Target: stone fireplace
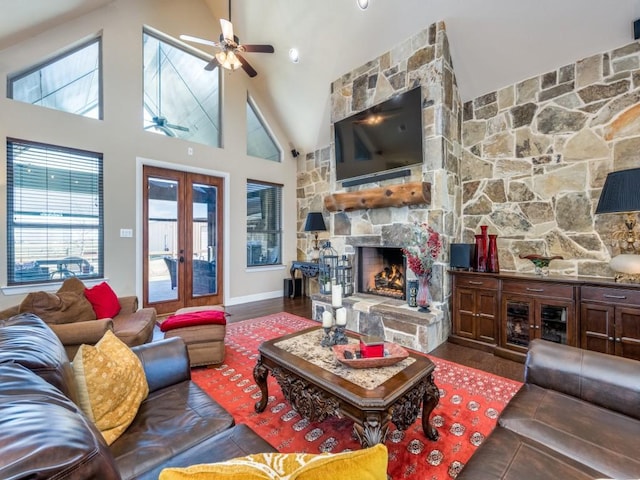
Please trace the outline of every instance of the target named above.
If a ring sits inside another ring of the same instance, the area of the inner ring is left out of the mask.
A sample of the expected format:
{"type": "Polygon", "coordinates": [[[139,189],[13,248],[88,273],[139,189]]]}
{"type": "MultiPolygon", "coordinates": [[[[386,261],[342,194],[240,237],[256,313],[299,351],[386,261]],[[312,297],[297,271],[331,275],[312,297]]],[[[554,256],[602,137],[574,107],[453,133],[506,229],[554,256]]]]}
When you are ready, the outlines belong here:
{"type": "MultiPolygon", "coordinates": [[[[397,94],[420,85],[422,89],[423,164],[409,167],[409,174],[401,178],[371,178],[369,184],[349,185],[335,180],[335,150],[333,144],[297,159],[298,179],[298,258],[304,258],[309,250],[309,237],[301,232],[307,212],[322,211],[328,224],[327,238],[339,254],[355,251],[358,247],[371,247],[375,251],[399,248],[407,244],[411,226],[416,223],[427,223],[441,234],[445,250],[434,266],[431,288],[434,303],[431,313],[422,313],[407,305],[405,287],[407,273],[403,256],[394,261],[384,260],[358,281],[359,274],[364,271],[357,257],[353,263],[354,287],[355,294],[344,299],[348,330],[380,337],[423,352],[429,352],[447,339],[450,327],[448,301],[451,294],[446,269],[447,246],[460,230],[458,207],[462,203],[459,173],[462,107],[455,80],[444,23],[440,22],[431,25],[404,41],[395,48],[345,74],[331,84],[331,122],[334,123],[382,102],[397,94]],[[379,287],[402,285],[402,292],[387,290],[388,296],[375,291],[376,281],[379,287]]],[[[324,309],[331,309],[331,298],[316,293],[313,297],[313,318],[319,320],[324,309]]],[[[361,258],[370,255],[363,249],[361,258]]]]}
{"type": "Polygon", "coordinates": [[[356,292],[365,293],[402,300],[406,299],[406,262],[401,248],[393,247],[357,247],[357,279],[356,292]]]}

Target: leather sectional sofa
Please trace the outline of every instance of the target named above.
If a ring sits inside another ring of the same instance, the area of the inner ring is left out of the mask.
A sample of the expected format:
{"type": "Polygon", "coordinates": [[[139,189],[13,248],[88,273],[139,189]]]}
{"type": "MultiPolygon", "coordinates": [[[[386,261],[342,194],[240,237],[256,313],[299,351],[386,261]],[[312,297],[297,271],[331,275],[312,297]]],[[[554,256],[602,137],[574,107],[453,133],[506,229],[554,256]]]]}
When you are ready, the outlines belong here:
{"type": "Polygon", "coordinates": [[[640,479],[640,459],[638,447],[640,436],[640,362],[619,357],[579,349],[535,339],[530,345],[525,366],[525,384],[502,412],[497,426],[472,457],[458,476],[457,480],[526,479],[640,479]]]}
{"type": "Polygon", "coordinates": [[[99,432],[76,405],[77,393],[72,369],[62,344],[49,327],[35,315],[23,314],[0,321],[0,479],[28,478],[34,480],[47,478],[66,479],[157,479],[161,470],[167,466],[180,467],[201,463],[212,463],[252,453],[276,451],[245,425],[234,425],[233,417],[191,381],[187,350],[181,338],[168,339],[131,348],[141,360],[149,388],[149,394],[140,407],[133,422],[115,442],[108,447],[99,432]]]}

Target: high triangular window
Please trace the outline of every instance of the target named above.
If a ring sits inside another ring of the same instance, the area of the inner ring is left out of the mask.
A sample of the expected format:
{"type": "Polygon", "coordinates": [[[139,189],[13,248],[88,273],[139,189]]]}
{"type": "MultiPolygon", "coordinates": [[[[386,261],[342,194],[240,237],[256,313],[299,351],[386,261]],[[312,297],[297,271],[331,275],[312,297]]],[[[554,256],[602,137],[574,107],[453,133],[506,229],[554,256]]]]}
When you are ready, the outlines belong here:
{"type": "Polygon", "coordinates": [[[34,66],[25,71],[9,76],[8,83],[8,97],[20,101],[92,118],[102,119],[101,64],[101,38],[95,38],[81,45],[34,66]]]}
{"type": "Polygon", "coordinates": [[[282,151],[272,135],[254,103],[250,97],[248,97],[246,106],[247,124],[247,153],[248,155],[278,162],[282,161],[282,151]]]}
{"type": "Polygon", "coordinates": [[[144,129],[151,132],[172,137],[176,137],[195,142],[216,147],[220,147],[220,105],[219,68],[207,72],[204,68],[208,61],[188,50],[169,38],[145,29],[143,34],[144,64],[144,101],[143,105],[144,129]]]}

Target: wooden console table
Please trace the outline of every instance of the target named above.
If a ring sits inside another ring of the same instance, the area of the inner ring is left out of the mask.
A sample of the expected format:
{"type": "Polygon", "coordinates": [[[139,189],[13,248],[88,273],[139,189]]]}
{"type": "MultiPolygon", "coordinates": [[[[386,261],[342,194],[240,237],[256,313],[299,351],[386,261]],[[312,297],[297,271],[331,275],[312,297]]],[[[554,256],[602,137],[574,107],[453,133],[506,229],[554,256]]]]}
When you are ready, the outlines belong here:
{"type": "Polygon", "coordinates": [[[307,286],[308,278],[317,276],[319,272],[319,264],[316,262],[293,261],[290,268],[290,273],[292,281],[292,286],[290,298],[295,298],[296,292],[296,283],[295,281],[296,271],[300,271],[302,275],[302,291],[303,297],[307,292],[307,286]]]}

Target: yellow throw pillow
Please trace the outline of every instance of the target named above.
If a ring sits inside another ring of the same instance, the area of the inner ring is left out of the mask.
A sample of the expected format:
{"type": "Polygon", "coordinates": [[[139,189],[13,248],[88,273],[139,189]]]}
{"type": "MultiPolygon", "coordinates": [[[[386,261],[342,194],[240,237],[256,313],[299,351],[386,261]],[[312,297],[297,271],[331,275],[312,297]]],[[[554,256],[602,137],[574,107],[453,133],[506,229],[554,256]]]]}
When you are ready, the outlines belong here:
{"type": "Polygon", "coordinates": [[[388,455],[386,446],[378,444],[370,448],[354,451],[335,454],[269,453],[251,455],[213,464],[196,465],[185,468],[166,468],[160,473],[159,480],[262,480],[275,480],[279,479],[298,480],[387,480],[388,455]]]}
{"type": "Polygon", "coordinates": [[[99,429],[109,446],[123,433],[133,420],[142,402],[148,395],[148,386],[142,365],[138,357],[121,341],[111,331],[107,331],[103,337],[95,346],[81,345],[73,361],[73,369],[78,386],[80,407],[99,429]]]}

